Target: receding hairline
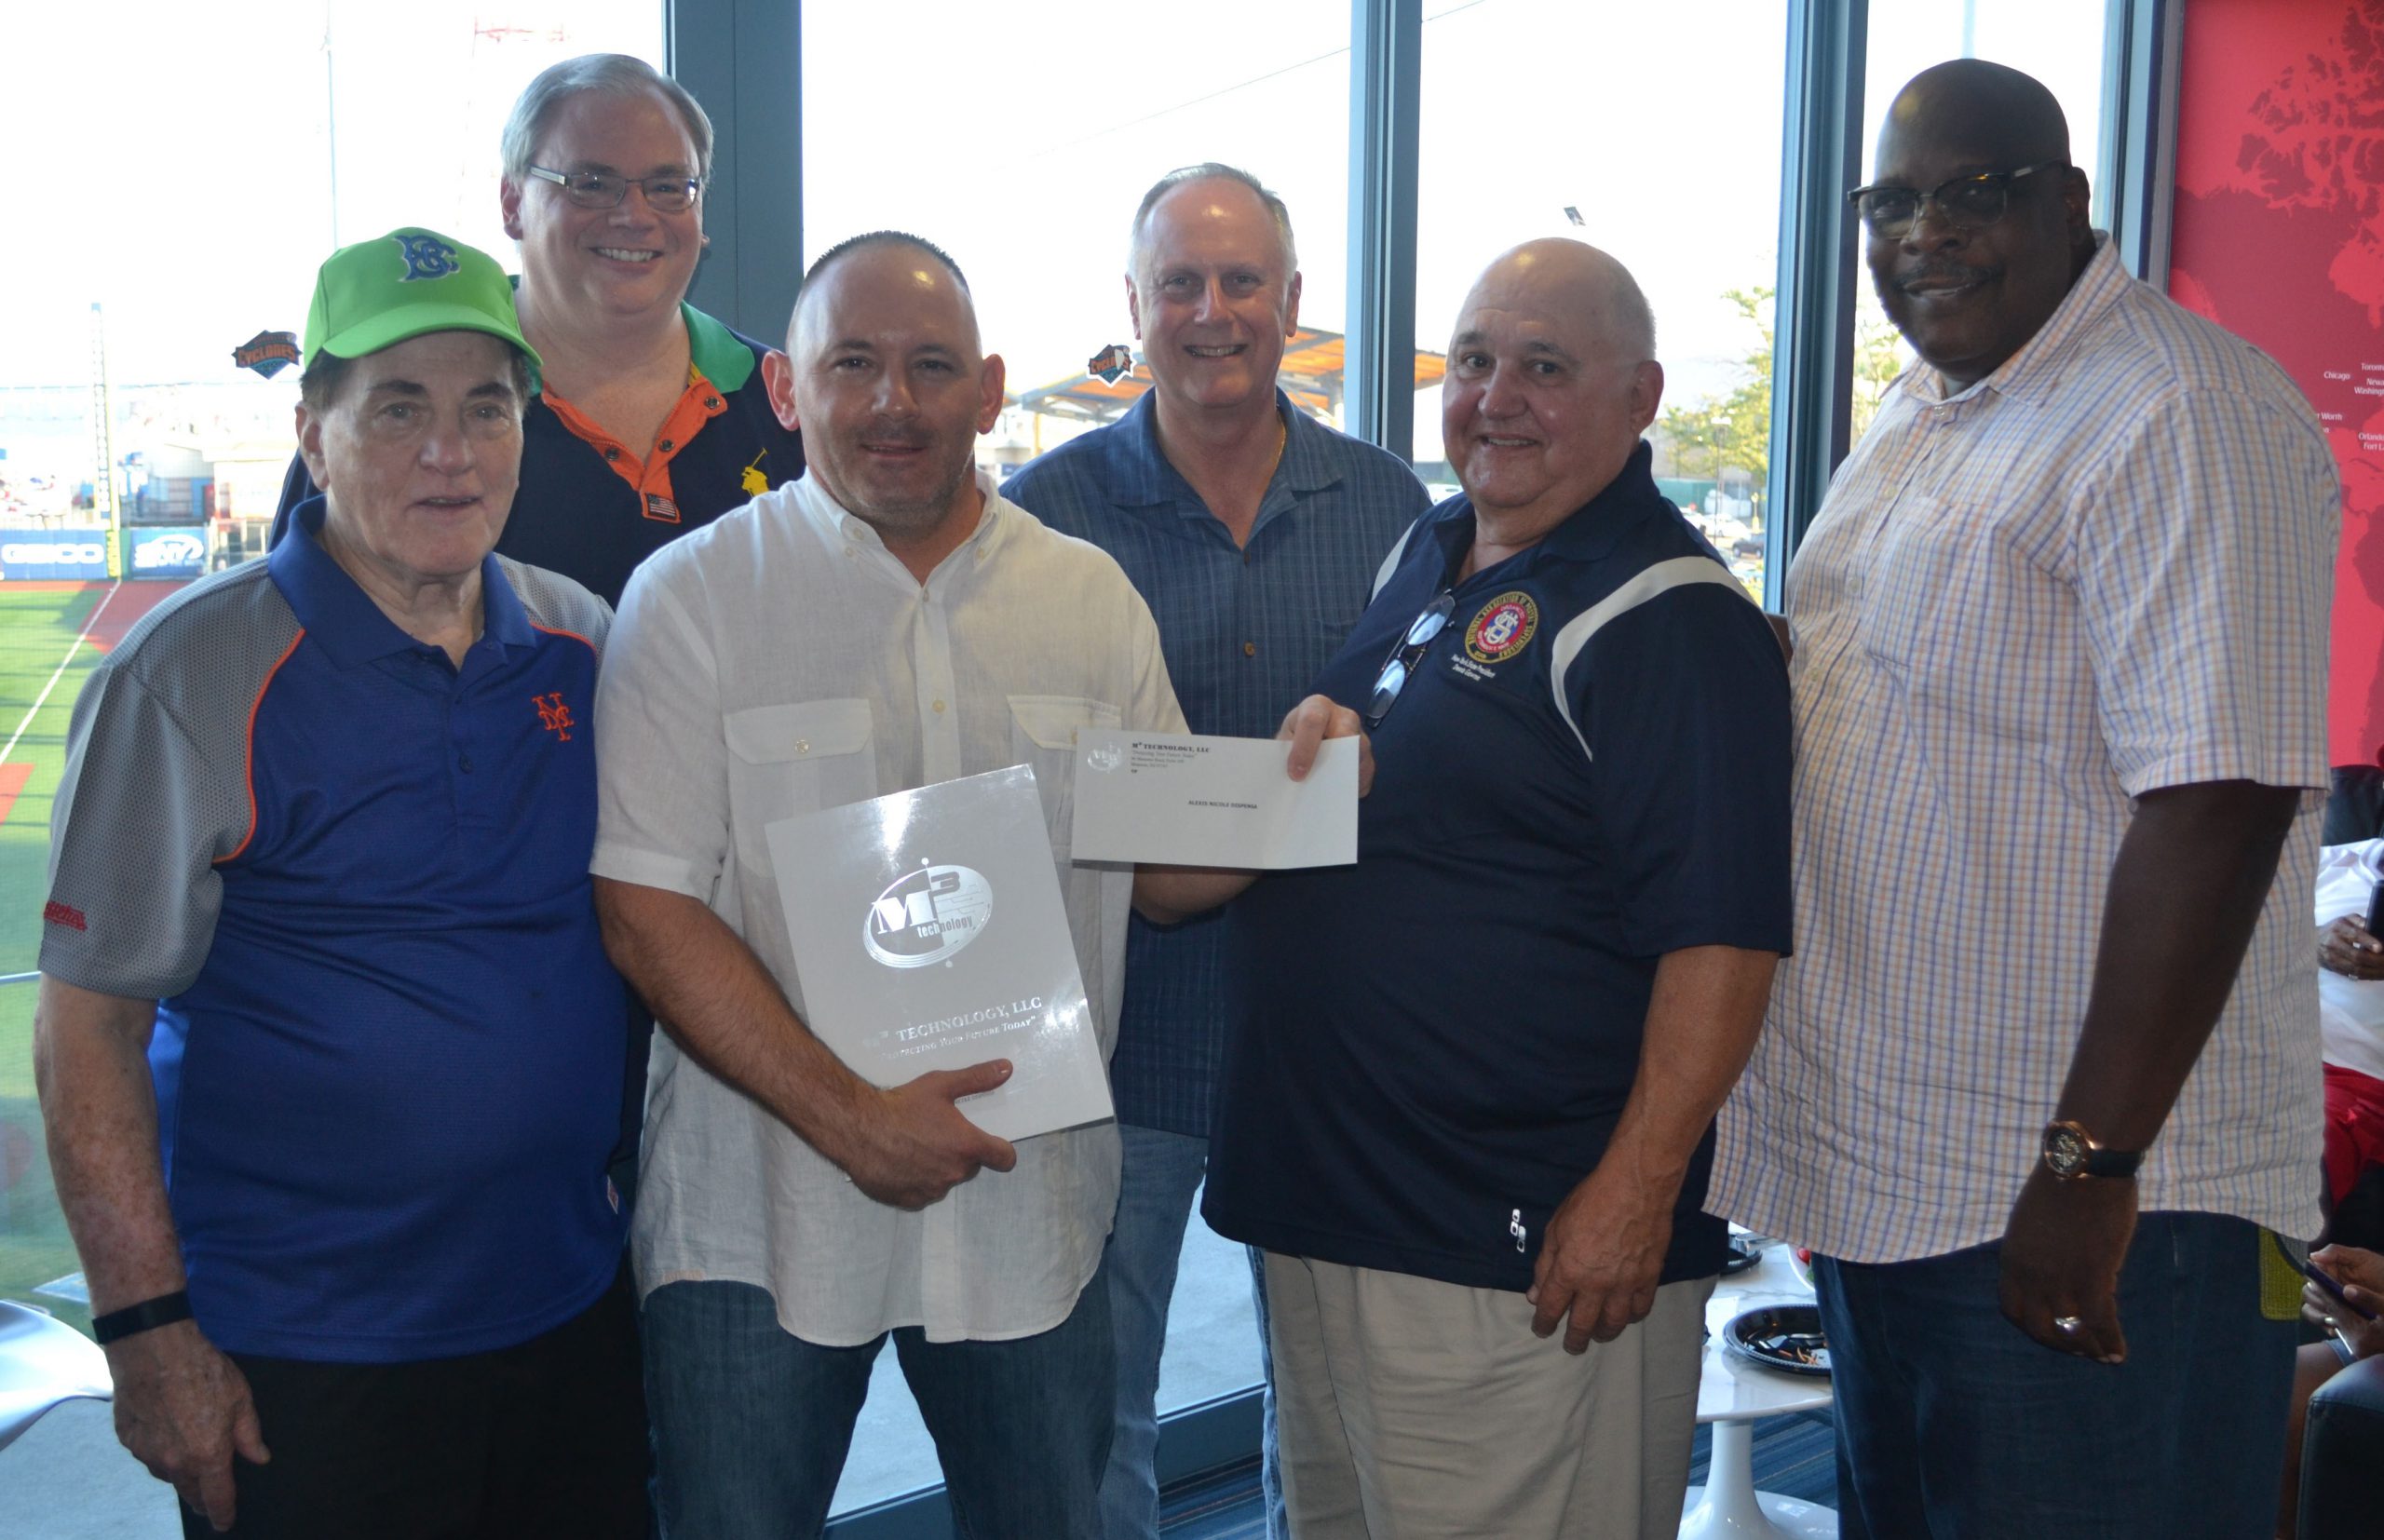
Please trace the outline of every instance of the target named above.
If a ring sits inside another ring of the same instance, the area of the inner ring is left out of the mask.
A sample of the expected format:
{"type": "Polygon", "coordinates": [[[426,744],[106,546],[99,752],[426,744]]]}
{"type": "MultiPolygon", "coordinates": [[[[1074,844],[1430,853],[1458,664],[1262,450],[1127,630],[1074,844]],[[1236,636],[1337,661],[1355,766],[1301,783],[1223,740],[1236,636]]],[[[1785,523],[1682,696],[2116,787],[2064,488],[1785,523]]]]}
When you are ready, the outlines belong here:
{"type": "Polygon", "coordinates": [[[1297,246],[1286,202],[1252,173],[1222,162],[1206,162],[1176,169],[1165,174],[1147,190],[1139,203],[1130,228],[1129,276],[1139,274],[1149,220],[1158,204],[1173,192],[1203,182],[1220,181],[1238,185],[1254,197],[1276,229],[1285,263],[1284,282],[1298,270],[1297,246]]]}
{"type": "Polygon", "coordinates": [[[806,307],[806,302],[822,278],[849,256],[883,249],[904,249],[929,258],[952,278],[980,356],[983,352],[982,332],[974,307],[973,291],[958,264],[943,249],[925,237],[895,229],[866,232],[839,241],[820,255],[806,271],[790,316],[786,338],[787,350],[792,354],[806,307]]]}
{"type": "Polygon", "coordinates": [[[1884,168],[1890,154],[1906,133],[1962,141],[1988,158],[2027,165],[2053,162],[2071,164],[2066,117],[2052,91],[2030,74],[1987,60],[1961,59],[1943,62],[1919,72],[1898,91],[1881,125],[1876,165],[1884,168]]]}
{"type": "MultiPolygon", "coordinates": [[[[1546,267],[1551,276],[1593,285],[1594,301],[1585,308],[1593,313],[1601,339],[1609,339],[1635,363],[1656,360],[1656,329],[1651,306],[1630,269],[1608,252],[1584,242],[1562,236],[1525,242],[1504,252],[1483,268],[1466,295],[1465,313],[1472,310],[1476,297],[1496,278],[1502,278],[1524,259],[1565,265],[1546,267]]],[[[1473,333],[1459,331],[1459,338],[1473,333]]]]}

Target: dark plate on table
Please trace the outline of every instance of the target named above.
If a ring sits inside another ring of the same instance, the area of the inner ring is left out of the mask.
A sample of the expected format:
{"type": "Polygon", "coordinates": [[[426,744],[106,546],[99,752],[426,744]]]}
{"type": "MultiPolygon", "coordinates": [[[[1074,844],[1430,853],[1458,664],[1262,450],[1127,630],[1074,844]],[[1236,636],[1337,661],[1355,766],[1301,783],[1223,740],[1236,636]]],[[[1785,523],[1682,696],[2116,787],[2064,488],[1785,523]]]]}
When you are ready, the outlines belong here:
{"type": "Polygon", "coordinates": [[[1748,1236],[1732,1235],[1727,1239],[1725,1257],[1720,1267],[1720,1276],[1726,1277],[1741,1273],[1757,1265],[1762,1256],[1762,1243],[1748,1236]]]}
{"type": "Polygon", "coordinates": [[[1815,1306],[1780,1304],[1750,1309],[1731,1318],[1723,1329],[1724,1348],[1743,1360],[1785,1372],[1816,1377],[1829,1376],[1828,1350],[1815,1306]]]}

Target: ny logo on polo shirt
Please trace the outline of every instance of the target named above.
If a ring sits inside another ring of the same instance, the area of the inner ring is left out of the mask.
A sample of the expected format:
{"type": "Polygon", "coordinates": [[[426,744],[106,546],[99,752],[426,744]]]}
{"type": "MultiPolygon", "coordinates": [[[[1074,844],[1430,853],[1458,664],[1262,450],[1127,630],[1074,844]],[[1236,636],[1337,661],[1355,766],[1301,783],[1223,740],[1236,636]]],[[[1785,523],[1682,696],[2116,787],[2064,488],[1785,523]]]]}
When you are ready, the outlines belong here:
{"type": "Polygon", "coordinates": [[[538,712],[543,729],[557,734],[557,741],[569,741],[571,737],[570,728],[577,724],[560,691],[532,696],[538,712]]]}

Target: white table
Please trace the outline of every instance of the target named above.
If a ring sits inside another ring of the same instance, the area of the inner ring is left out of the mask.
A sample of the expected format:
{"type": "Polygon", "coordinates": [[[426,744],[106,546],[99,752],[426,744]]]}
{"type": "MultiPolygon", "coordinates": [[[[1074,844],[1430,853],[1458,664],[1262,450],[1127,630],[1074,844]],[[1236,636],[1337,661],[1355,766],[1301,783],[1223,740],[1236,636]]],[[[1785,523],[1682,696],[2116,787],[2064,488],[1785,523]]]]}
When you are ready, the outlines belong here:
{"type": "Polygon", "coordinates": [[[1757,1266],[1721,1280],[1705,1312],[1709,1336],[1703,1351],[1697,1420],[1712,1426],[1708,1485],[1689,1488],[1680,1535],[1683,1540],[1741,1540],[1746,1537],[1834,1540],[1838,1532],[1836,1512],[1820,1505],[1755,1491],[1752,1476],[1753,1423],[1763,1418],[1827,1407],[1833,1399],[1830,1379],[1798,1375],[1758,1366],[1725,1349],[1721,1330],[1735,1315],[1769,1304],[1812,1304],[1812,1290],[1796,1276],[1786,1245],[1767,1242],[1757,1266]]]}

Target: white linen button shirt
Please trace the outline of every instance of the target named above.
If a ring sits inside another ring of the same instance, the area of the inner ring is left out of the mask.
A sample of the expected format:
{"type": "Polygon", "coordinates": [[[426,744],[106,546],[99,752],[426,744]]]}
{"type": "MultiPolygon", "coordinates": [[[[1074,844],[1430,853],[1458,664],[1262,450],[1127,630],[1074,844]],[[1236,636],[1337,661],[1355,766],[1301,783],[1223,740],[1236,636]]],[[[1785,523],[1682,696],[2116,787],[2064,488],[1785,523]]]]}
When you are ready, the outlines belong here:
{"type": "MultiPolygon", "coordinates": [[[[1084,725],[1184,731],[1150,614],[1114,561],[1092,546],[1050,531],[980,480],[985,508],[976,531],[921,583],[809,474],[657,552],[630,581],[599,689],[601,814],[593,872],[700,898],[756,952],[799,1012],[804,1008],[764,827],[804,813],[1023,763],[1035,767],[1091,1016],[1106,1060],[1118,1018],[1131,872],[1068,864],[1075,730],[1084,725]]],[[[771,1292],[781,1327],[808,1343],[853,1346],[896,1326],[922,1325],[929,1341],[1011,1339],[1044,1331],[1063,1321],[1097,1265],[1115,1209],[1120,1156],[1114,1123],[1021,1141],[1014,1171],[985,1171],[918,1212],[874,1202],[779,1120],[657,1034],[632,1248],[642,1293],[682,1279],[749,1282],[771,1292]]]]}

